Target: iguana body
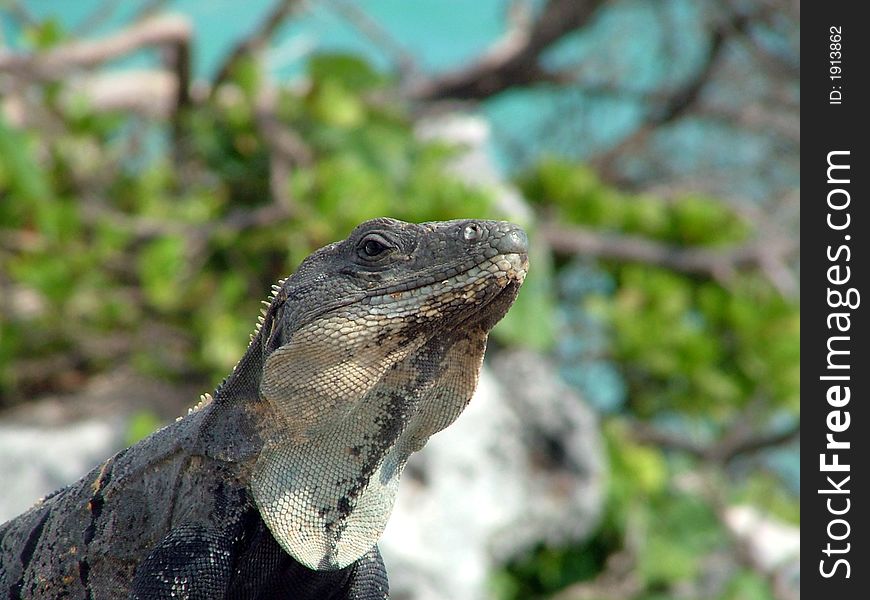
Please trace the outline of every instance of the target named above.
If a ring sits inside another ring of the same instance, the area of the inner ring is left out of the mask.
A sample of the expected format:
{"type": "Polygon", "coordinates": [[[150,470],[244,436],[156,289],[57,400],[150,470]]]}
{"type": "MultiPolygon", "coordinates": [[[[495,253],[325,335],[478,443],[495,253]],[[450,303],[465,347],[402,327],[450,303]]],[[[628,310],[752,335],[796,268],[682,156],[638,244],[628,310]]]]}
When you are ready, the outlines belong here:
{"type": "Polygon", "coordinates": [[[414,224],[378,218],[360,225],[347,239],[314,252],[275,292],[245,355],[227,380],[190,414],[104,462],[78,482],[42,500],[24,514],[0,526],[0,594],[13,598],[340,598],[367,600],[387,598],[387,577],[376,544],[392,508],[398,480],[407,457],[460,414],[476,385],[488,333],[513,303],[527,268],[527,240],[521,229],[504,222],[460,221],[414,224]]]}

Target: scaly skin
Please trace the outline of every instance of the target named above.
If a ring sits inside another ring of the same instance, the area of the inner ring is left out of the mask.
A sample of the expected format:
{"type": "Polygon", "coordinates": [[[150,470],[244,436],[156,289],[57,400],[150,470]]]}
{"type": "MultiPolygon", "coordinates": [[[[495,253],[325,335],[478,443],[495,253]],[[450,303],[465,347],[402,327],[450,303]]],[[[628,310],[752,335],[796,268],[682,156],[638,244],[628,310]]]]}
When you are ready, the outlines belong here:
{"type": "Polygon", "coordinates": [[[409,224],[387,218],[361,223],[346,240],[322,248],[303,261],[296,273],[277,286],[246,353],[225,382],[185,417],[106,461],[74,484],[43,499],[21,516],[0,526],[0,593],[12,598],[324,598],[372,600],[388,598],[386,574],[376,544],[390,514],[400,476],[408,456],[459,415],[475,390],[489,331],[511,306],[527,271],[527,239],[521,229],[504,222],[458,221],[409,224]]]}

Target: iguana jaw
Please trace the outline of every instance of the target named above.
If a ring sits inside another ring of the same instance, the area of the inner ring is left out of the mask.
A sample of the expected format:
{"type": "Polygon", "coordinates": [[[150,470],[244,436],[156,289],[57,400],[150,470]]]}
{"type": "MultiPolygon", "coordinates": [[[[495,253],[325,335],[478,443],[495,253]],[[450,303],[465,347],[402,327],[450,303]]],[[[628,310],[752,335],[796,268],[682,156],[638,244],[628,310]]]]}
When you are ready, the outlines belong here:
{"type": "Polygon", "coordinates": [[[511,252],[483,258],[478,264],[435,283],[369,295],[359,301],[325,313],[295,331],[288,342],[271,353],[265,361],[261,393],[279,417],[257,462],[252,480],[252,492],[265,522],[284,549],[301,563],[313,569],[339,569],[353,563],[376,543],[389,517],[404,464],[410,454],[423,446],[429,436],[450,424],[466,406],[476,386],[489,329],[507,312],[527,271],[526,252],[511,252]]]}

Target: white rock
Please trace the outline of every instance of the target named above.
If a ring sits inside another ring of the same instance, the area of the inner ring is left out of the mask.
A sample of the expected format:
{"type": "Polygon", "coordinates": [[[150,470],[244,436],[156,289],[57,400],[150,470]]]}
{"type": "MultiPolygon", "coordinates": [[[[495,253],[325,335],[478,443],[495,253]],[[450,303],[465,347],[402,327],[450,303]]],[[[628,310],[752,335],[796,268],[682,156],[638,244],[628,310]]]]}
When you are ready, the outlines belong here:
{"type": "Polygon", "coordinates": [[[75,481],[118,449],[118,424],[94,420],[88,420],[61,427],[44,427],[16,424],[0,424],[0,480],[4,490],[0,497],[0,524],[29,508],[36,500],[51,492],[75,481]]]}
{"type": "Polygon", "coordinates": [[[800,529],[793,525],[780,521],[769,515],[766,515],[756,508],[748,505],[729,506],[725,511],[724,516],[725,523],[735,536],[745,543],[754,563],[764,571],[770,573],[789,562],[798,560],[800,553],[800,529]]]}
{"type": "Polygon", "coordinates": [[[595,416],[572,391],[566,388],[536,354],[521,352],[495,362],[495,373],[485,368],[478,390],[467,409],[453,425],[432,437],[424,449],[412,457],[402,481],[396,505],[380,544],[396,599],[437,600],[461,598],[469,600],[487,598],[487,576],[503,562],[541,543],[562,544],[583,540],[599,521],[604,494],[604,469],[603,450],[595,416]],[[554,446],[560,447],[555,457],[546,455],[554,446]]]}

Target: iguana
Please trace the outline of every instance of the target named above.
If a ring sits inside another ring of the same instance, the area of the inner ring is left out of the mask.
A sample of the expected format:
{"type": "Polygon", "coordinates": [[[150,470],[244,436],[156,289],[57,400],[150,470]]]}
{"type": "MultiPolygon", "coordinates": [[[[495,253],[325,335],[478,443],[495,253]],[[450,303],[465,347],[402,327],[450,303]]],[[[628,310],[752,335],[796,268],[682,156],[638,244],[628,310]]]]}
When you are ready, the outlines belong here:
{"type": "Polygon", "coordinates": [[[276,285],[243,357],[223,383],[185,416],[97,466],[81,480],[38,501],[29,511],[0,526],[0,596],[12,598],[273,598],[370,600],[388,598],[387,576],[376,544],[391,512],[400,475],[410,454],[459,416],[476,387],[488,334],[511,306],[528,269],[526,233],[507,222],[465,220],[413,224],[382,217],[359,225],[346,240],[328,245],[305,259],[294,274],[276,285]]]}

